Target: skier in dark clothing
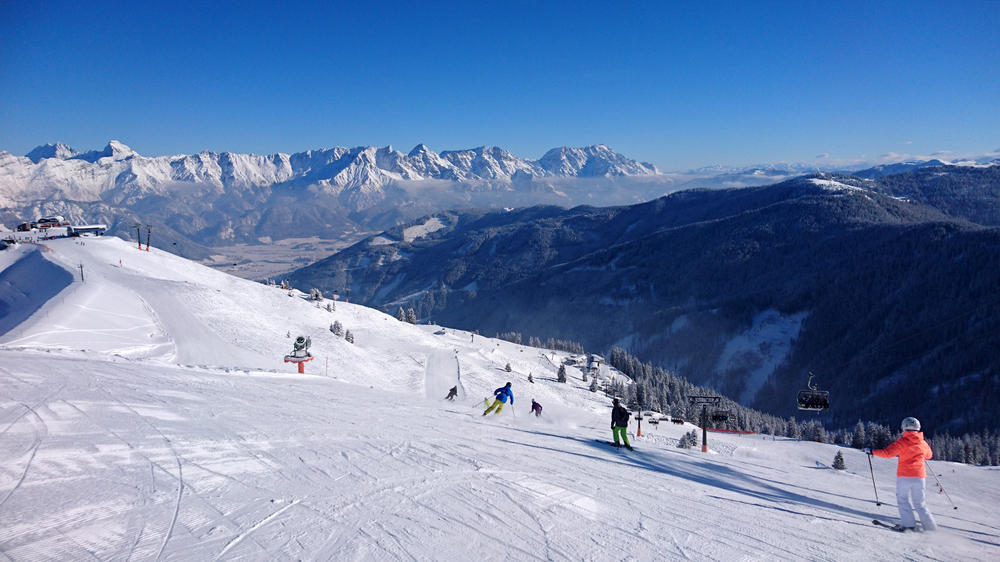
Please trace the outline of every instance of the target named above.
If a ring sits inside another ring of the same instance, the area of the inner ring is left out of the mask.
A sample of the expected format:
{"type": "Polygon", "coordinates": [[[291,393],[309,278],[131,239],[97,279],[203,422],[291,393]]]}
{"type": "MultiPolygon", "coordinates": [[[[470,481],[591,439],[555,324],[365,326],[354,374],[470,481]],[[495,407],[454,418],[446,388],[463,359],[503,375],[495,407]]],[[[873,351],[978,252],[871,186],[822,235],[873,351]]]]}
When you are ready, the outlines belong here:
{"type": "Polygon", "coordinates": [[[454,399],[457,395],[457,386],[455,386],[450,389],[448,394],[446,397],[447,400],[454,401],[454,399]]]}
{"type": "Polygon", "coordinates": [[[532,398],[532,402],[531,411],[535,413],[536,417],[540,416],[542,412],[542,406],[533,399],[532,398]]]}
{"type": "Polygon", "coordinates": [[[628,423],[630,415],[627,409],[620,404],[620,399],[616,397],[613,399],[612,422],[611,426],[613,431],[614,446],[620,447],[619,434],[624,442],[624,446],[631,451],[632,449],[628,439],[627,432],[628,423]]]}

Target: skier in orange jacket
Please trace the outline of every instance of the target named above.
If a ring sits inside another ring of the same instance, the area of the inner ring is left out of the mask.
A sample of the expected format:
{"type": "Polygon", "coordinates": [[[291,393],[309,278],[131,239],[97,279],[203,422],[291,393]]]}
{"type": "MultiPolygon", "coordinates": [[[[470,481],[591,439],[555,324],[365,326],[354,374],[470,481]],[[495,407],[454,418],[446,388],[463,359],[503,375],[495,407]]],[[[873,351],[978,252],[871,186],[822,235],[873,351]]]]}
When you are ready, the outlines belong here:
{"type": "Polygon", "coordinates": [[[918,513],[924,530],[935,530],[937,526],[926,505],[925,494],[925,460],[931,459],[933,455],[931,448],[924,440],[919,421],[911,416],[902,420],[901,427],[904,435],[884,449],[866,449],[866,453],[885,458],[898,457],[896,496],[900,517],[899,527],[903,530],[915,530],[916,526],[914,508],[918,513]]]}

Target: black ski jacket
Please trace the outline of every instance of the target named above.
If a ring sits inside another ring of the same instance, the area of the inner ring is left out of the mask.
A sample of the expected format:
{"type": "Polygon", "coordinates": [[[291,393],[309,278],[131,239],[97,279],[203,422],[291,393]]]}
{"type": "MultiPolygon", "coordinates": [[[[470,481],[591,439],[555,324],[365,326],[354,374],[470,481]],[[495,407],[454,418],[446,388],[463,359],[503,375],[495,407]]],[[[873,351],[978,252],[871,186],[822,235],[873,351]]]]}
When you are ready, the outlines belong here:
{"type": "Polygon", "coordinates": [[[619,404],[612,409],[612,423],[614,427],[627,427],[630,416],[630,414],[627,409],[619,404]]]}

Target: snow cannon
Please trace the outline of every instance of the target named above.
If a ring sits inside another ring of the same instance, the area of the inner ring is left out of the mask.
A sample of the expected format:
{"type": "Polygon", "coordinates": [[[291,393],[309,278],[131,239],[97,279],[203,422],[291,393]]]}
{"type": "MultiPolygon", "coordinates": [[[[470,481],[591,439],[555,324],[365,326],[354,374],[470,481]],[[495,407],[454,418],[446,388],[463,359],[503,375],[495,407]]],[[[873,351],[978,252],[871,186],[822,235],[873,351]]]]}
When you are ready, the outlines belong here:
{"type": "Polygon", "coordinates": [[[304,374],[304,364],[315,358],[309,353],[308,349],[311,344],[311,338],[298,336],[293,344],[293,351],[284,357],[284,362],[289,363],[296,363],[298,366],[298,373],[304,374]]]}

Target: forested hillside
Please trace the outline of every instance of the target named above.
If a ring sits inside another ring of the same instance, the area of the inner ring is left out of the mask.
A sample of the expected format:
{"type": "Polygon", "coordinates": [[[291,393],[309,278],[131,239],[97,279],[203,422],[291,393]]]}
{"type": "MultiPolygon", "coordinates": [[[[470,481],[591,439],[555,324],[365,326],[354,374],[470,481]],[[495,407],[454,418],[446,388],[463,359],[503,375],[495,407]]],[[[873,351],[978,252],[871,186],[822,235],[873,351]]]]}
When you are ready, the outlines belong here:
{"type": "Polygon", "coordinates": [[[747,403],[782,416],[794,413],[794,395],[812,371],[835,403],[826,419],[840,426],[852,425],[859,417],[885,422],[936,403],[934,426],[955,431],[1000,425],[995,407],[1000,362],[993,350],[1000,346],[1000,231],[950,216],[933,207],[881,193],[886,187],[860,178],[817,176],[761,188],[682,192],[640,205],[612,208],[536,208],[500,213],[456,213],[435,216],[438,227],[416,236],[405,228],[387,232],[294,273],[294,285],[350,292],[352,299],[394,310],[401,305],[414,308],[420,318],[493,334],[515,330],[527,337],[568,339],[598,350],[619,345],[698,384],[708,384],[747,403]]]}

